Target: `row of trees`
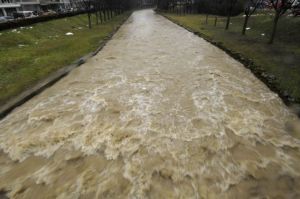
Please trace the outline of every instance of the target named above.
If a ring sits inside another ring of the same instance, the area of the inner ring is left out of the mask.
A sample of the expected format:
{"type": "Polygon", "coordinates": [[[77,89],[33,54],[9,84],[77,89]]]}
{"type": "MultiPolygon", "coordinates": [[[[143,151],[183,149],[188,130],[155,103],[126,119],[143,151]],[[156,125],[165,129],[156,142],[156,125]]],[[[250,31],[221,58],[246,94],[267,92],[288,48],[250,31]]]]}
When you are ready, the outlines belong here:
{"type": "Polygon", "coordinates": [[[138,6],[139,0],[71,0],[70,2],[72,7],[79,11],[87,13],[88,21],[88,25],[91,30],[92,26],[92,15],[95,15],[94,19],[96,20],[96,24],[102,23],[108,20],[109,20],[115,16],[120,14],[127,10],[128,10],[138,6]]]}
{"type": "MultiPolygon", "coordinates": [[[[271,32],[271,36],[269,42],[271,45],[274,41],[277,29],[278,22],[281,16],[283,16],[288,10],[292,8],[295,3],[299,1],[297,0],[247,0],[245,1],[244,12],[245,16],[244,23],[242,31],[243,36],[244,35],[246,34],[246,30],[249,19],[255,12],[259,7],[264,7],[271,8],[273,9],[275,13],[273,21],[273,27],[271,32]]],[[[230,20],[231,14],[231,8],[234,7],[238,0],[226,0],[229,1],[229,7],[226,28],[227,30],[229,27],[230,20]]]]}
{"type": "Polygon", "coordinates": [[[264,8],[266,7],[274,10],[274,15],[273,26],[269,43],[272,44],[274,40],[276,34],[278,22],[281,16],[285,14],[298,0],[192,0],[158,0],[158,9],[165,10],[165,11],[174,12],[178,14],[182,14],[189,13],[189,11],[195,11],[198,13],[206,13],[206,23],[208,22],[208,18],[209,14],[215,15],[215,20],[214,25],[216,26],[218,19],[218,15],[226,15],[227,17],[225,28],[227,30],[229,29],[231,17],[232,16],[239,14],[244,11],[245,17],[244,24],[242,28],[242,34],[245,35],[248,22],[251,16],[255,13],[258,8],[264,8]]]}
{"type": "MultiPolygon", "coordinates": [[[[193,13],[205,13],[222,15],[226,15],[227,13],[226,6],[228,1],[224,0],[158,0],[158,9],[171,11],[175,11],[174,10],[180,14],[192,12],[193,13]]],[[[239,1],[237,5],[233,10],[233,14],[238,14],[242,12],[243,8],[242,3],[239,1]]]]}

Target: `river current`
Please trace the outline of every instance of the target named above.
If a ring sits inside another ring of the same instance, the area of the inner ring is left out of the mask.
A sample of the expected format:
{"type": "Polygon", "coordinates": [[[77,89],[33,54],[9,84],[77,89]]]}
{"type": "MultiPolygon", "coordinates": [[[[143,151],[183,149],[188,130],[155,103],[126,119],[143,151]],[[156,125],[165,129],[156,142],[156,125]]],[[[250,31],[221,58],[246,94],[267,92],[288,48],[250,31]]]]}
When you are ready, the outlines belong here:
{"type": "Polygon", "coordinates": [[[224,52],[148,9],[134,12],[101,52],[54,85],[16,109],[0,122],[0,194],[13,198],[52,198],[65,199],[88,198],[130,199],[149,198],[157,199],[178,198],[236,199],[245,198],[300,198],[300,144],[299,119],[283,103],[277,95],[271,91],[247,69],[224,52]]]}

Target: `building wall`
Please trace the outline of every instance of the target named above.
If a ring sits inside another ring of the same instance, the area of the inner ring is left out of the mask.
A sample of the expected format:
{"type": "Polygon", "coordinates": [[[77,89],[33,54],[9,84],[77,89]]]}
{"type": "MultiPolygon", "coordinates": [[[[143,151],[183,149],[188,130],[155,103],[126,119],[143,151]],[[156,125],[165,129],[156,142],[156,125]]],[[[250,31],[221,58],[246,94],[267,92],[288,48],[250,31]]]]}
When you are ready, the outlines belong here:
{"type": "Polygon", "coordinates": [[[22,4],[21,6],[23,11],[40,11],[40,9],[41,9],[39,4],[22,4]]]}
{"type": "Polygon", "coordinates": [[[6,13],[4,8],[1,8],[0,11],[0,16],[6,16],[6,13]]]}
{"type": "Polygon", "coordinates": [[[11,13],[18,11],[41,11],[43,6],[44,9],[45,8],[57,11],[60,9],[65,9],[70,8],[70,0],[0,0],[0,16],[10,16],[14,15],[11,13]],[[20,5],[18,6],[20,7],[16,7],[16,4],[20,5]],[[8,5],[12,5],[11,7],[8,5]]]}
{"type": "Polygon", "coordinates": [[[13,16],[13,13],[19,10],[16,8],[5,8],[6,16],[13,16]]]}
{"type": "Polygon", "coordinates": [[[10,16],[14,15],[12,13],[17,11],[19,10],[20,4],[16,3],[15,0],[0,0],[0,16],[10,16]]]}

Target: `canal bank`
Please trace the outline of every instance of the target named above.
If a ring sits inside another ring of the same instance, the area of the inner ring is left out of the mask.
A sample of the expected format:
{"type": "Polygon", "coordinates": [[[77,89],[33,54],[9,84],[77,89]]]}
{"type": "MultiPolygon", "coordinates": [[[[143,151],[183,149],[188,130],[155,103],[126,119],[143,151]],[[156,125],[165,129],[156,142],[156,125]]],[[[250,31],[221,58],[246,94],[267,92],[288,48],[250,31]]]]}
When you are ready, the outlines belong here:
{"type": "MultiPolygon", "coordinates": [[[[4,117],[11,111],[15,108],[21,105],[31,98],[38,94],[65,76],[75,68],[86,62],[86,60],[95,55],[99,52],[118,30],[121,26],[130,16],[131,12],[128,12],[118,17],[116,21],[111,23],[113,23],[113,29],[109,28],[106,30],[100,30],[99,34],[104,34],[104,37],[99,38],[99,41],[95,42],[99,44],[96,50],[85,55],[75,61],[71,64],[64,67],[59,67],[61,63],[58,61],[58,68],[50,69],[49,74],[40,76],[37,77],[38,81],[31,80],[25,79],[25,82],[31,82],[27,83],[21,84],[19,89],[5,97],[1,97],[0,110],[0,119],[4,117]]],[[[68,54],[66,60],[63,60],[63,63],[71,62],[73,58],[68,58],[68,54]]],[[[27,64],[19,63],[22,65],[18,67],[28,67],[30,71],[32,67],[25,65],[27,64]]],[[[11,79],[16,83],[10,82],[12,84],[19,84],[19,79],[11,79]]],[[[2,85],[0,93],[4,94],[5,90],[5,86],[2,85]]],[[[75,23],[81,31],[84,27],[80,27],[80,23],[75,23]]],[[[71,23],[74,29],[75,22],[71,23]]],[[[33,60],[37,58],[31,57],[29,58],[33,60]]],[[[44,69],[37,69],[37,74],[39,71],[44,69]]],[[[64,42],[63,42],[58,45],[64,45],[64,42]]],[[[0,84],[5,85],[5,81],[0,84]]],[[[29,76],[25,74],[20,74],[25,76],[29,76]]],[[[67,22],[67,18],[63,20],[67,22]]],[[[48,40],[51,40],[52,35],[48,40]]],[[[43,67],[48,67],[47,64],[43,67]]],[[[10,56],[6,54],[5,57],[10,56]]],[[[3,73],[2,76],[7,74],[3,73]]],[[[98,30],[100,28],[96,26],[98,30]]],[[[2,70],[6,70],[4,69],[1,67],[2,70]]],[[[109,21],[105,23],[110,23],[109,21]]],[[[36,28],[35,26],[31,28],[36,28]]],[[[78,42],[74,40],[73,42],[78,42]]],[[[89,49],[93,49],[93,47],[89,49]]],[[[69,52],[65,52],[65,54],[69,52]]],[[[52,50],[55,51],[55,49],[52,50]]]]}
{"type": "MultiPolygon", "coordinates": [[[[3,70],[0,93],[1,94],[0,101],[0,119],[4,117],[15,108],[21,105],[31,98],[38,94],[65,76],[75,68],[86,62],[86,60],[95,55],[99,52],[118,30],[123,23],[130,17],[131,12],[127,12],[118,17],[111,22],[109,21],[102,25],[95,25],[94,30],[89,30],[82,21],[84,16],[83,15],[71,18],[69,23],[67,19],[61,19],[61,21],[65,21],[70,26],[72,26],[72,30],[75,34],[79,33],[74,39],[74,34],[69,36],[72,38],[66,38],[67,42],[61,41],[55,41],[54,46],[56,42],[59,46],[65,46],[68,42],[78,43],[80,44],[76,38],[79,36],[86,42],[83,46],[84,50],[79,52],[85,53],[88,51],[96,49],[96,50],[81,57],[77,52],[74,56],[71,51],[78,50],[77,44],[69,49],[64,49],[64,52],[61,52],[62,59],[52,60],[57,66],[53,66],[53,63],[49,63],[51,60],[47,60],[48,64],[43,62],[43,66],[39,66],[35,63],[33,66],[29,66],[27,62],[20,62],[18,66],[19,71],[14,71],[9,68],[14,65],[13,61],[18,61],[19,57],[15,60],[9,61],[9,57],[14,51],[9,49],[14,48],[18,51],[23,51],[17,46],[5,46],[8,48],[8,52],[4,51],[4,56],[2,59],[1,64],[8,64],[9,67],[5,66],[0,67],[1,70],[3,70]],[[66,63],[71,63],[74,59],[78,59],[71,64],[62,68],[61,64],[66,63]],[[89,40],[94,34],[93,40],[100,39],[92,43],[91,45],[89,40]],[[84,31],[91,32],[91,34],[85,35],[79,32],[84,31]],[[18,76],[14,76],[14,73],[21,75],[21,79],[17,79],[18,76]],[[4,76],[12,77],[6,83],[5,79],[8,77],[4,76]],[[43,69],[49,67],[43,75],[43,69]],[[22,73],[22,67],[26,69],[22,73]],[[101,37],[95,36],[97,33],[101,37]],[[33,80],[31,76],[36,76],[33,80]],[[39,75],[33,74],[33,72],[38,74],[39,75]],[[6,91],[12,89],[13,91],[6,91]]],[[[47,54],[41,54],[40,57],[35,57],[28,53],[24,55],[33,61],[37,59],[47,59],[47,54]]],[[[49,36],[52,31],[47,32],[48,37],[44,42],[47,46],[57,35],[57,31],[55,32],[56,36],[49,36]]],[[[64,25],[62,22],[54,21],[52,25],[48,25],[53,28],[59,28],[58,24],[64,25]]],[[[36,33],[34,31],[28,34],[37,35],[34,37],[42,37],[42,34],[36,33]]],[[[57,53],[55,48],[51,47],[51,43],[49,50],[54,51],[49,54],[57,53]]],[[[37,25],[28,29],[43,29],[37,25]]],[[[18,38],[22,44],[22,42],[26,41],[26,36],[23,38],[18,38]]],[[[13,29],[11,33],[7,31],[0,34],[14,34],[13,29]]],[[[41,46],[37,46],[35,50],[39,51],[39,48],[44,48],[41,46]]],[[[8,38],[0,38],[4,40],[8,38]]],[[[19,30],[22,31],[24,27],[19,30]]],[[[23,58],[24,54],[20,57],[23,58]]],[[[27,50],[25,45],[25,50],[27,50]]],[[[38,54],[34,56],[39,56],[38,54]]]]}
{"type": "MultiPolygon", "coordinates": [[[[273,91],[279,95],[286,105],[290,107],[300,116],[300,110],[299,106],[300,102],[299,88],[300,78],[300,72],[298,69],[300,57],[299,49],[295,48],[293,37],[297,42],[299,39],[297,34],[292,35],[290,39],[287,39],[288,35],[281,41],[277,41],[278,44],[269,45],[265,39],[266,33],[267,31],[264,29],[271,28],[271,18],[268,13],[253,17],[251,25],[249,24],[252,28],[248,27],[250,36],[242,36],[240,32],[240,27],[242,27],[243,17],[239,16],[233,18],[231,26],[233,30],[225,31],[223,27],[225,19],[222,17],[218,16],[218,22],[216,28],[213,24],[216,17],[210,15],[208,24],[205,23],[205,15],[178,15],[170,13],[158,12],[157,13],[165,17],[169,20],[178,25],[195,34],[228,53],[232,57],[240,62],[247,68],[248,68],[273,91]],[[285,60],[289,60],[285,64],[285,60]],[[265,22],[259,22],[259,20],[263,21],[265,22]],[[260,26],[266,26],[263,28],[260,26]]],[[[290,29],[297,29],[298,20],[290,17],[290,19],[284,19],[285,22],[292,21],[283,27],[281,32],[285,30],[291,25],[290,29]]]]}

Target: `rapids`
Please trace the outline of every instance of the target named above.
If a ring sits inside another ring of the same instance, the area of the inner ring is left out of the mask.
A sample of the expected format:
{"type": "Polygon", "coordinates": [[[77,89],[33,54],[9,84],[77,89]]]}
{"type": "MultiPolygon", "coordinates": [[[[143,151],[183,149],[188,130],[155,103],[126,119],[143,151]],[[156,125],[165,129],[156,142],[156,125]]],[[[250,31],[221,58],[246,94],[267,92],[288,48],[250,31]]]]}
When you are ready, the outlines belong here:
{"type": "Polygon", "coordinates": [[[83,198],[134,199],[151,198],[155,199],[188,198],[227,199],[254,198],[300,198],[300,138],[298,118],[286,107],[278,96],[272,92],[246,68],[219,49],[150,10],[135,11],[102,51],[54,85],[15,110],[0,122],[0,198],[5,194],[11,198],[47,198],[70,199],[83,198]]]}

